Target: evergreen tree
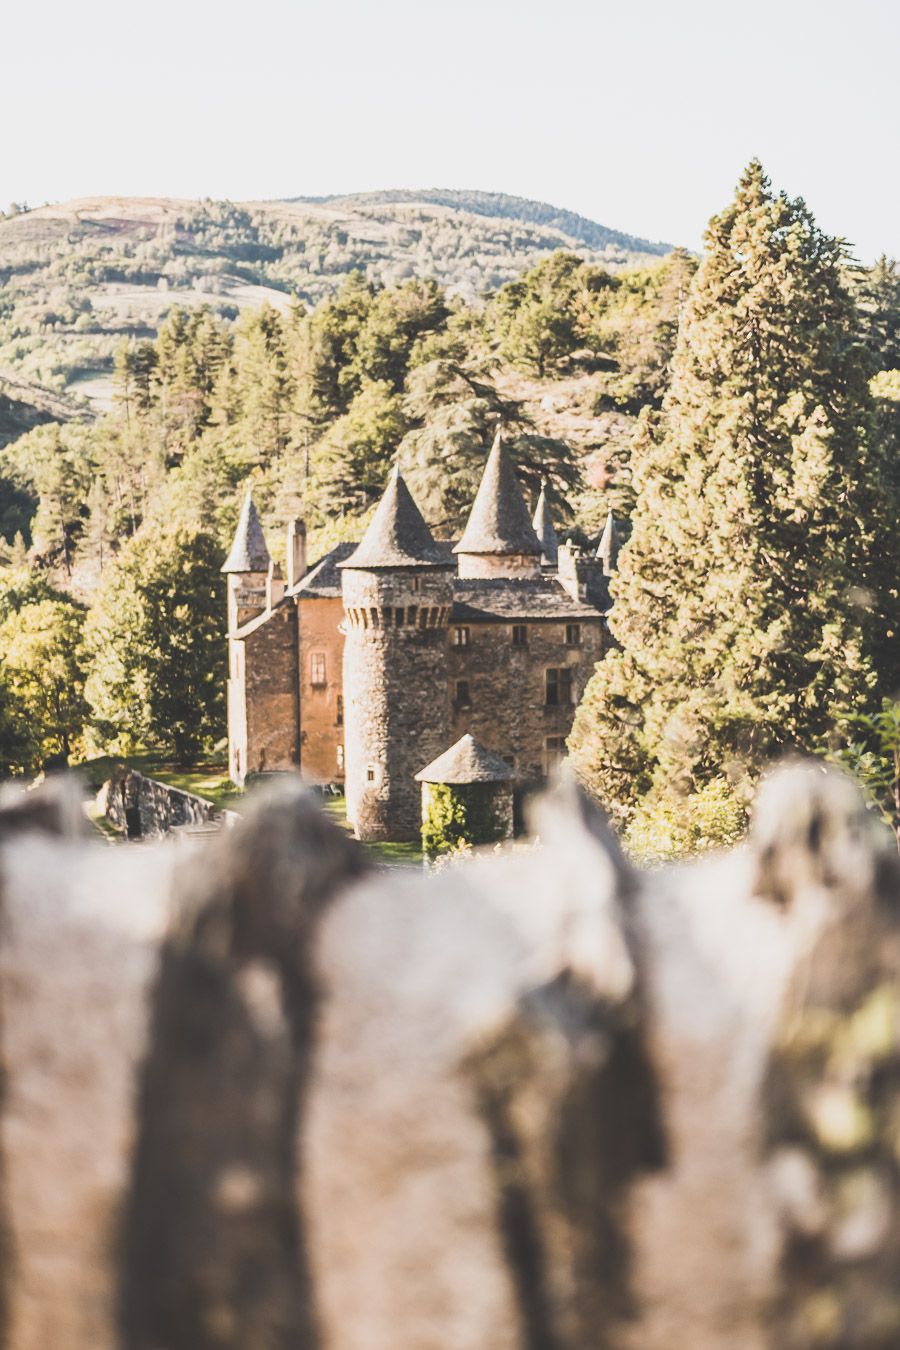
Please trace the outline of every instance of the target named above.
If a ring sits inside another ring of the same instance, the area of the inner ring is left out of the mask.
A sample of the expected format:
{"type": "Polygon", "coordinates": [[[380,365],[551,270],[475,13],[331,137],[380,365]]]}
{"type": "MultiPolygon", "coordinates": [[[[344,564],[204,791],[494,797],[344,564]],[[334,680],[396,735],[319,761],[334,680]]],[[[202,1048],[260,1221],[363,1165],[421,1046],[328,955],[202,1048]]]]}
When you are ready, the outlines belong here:
{"type": "Polygon", "coordinates": [[[706,254],[694,279],[673,359],[672,380],[658,428],[645,424],[633,458],[638,502],[630,540],[620,556],[611,627],[620,647],[598,666],[577,715],[570,744],[581,774],[620,815],[627,816],[641,794],[692,793],[722,774],[737,783],[750,781],[768,759],[791,748],[814,749],[827,737],[838,718],[871,702],[877,681],[872,662],[872,559],[876,469],[866,440],[871,413],[864,360],[855,340],[859,318],[842,279],[843,246],[820,231],[803,202],[773,193],[758,161],[745,171],[733,203],[709,224],[706,254]]]}

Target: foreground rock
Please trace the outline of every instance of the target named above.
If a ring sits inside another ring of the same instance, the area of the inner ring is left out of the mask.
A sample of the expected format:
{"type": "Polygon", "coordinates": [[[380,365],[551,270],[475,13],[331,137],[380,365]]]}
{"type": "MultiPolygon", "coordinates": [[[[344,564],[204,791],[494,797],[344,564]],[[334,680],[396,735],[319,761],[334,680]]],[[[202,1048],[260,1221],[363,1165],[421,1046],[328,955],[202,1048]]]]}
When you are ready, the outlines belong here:
{"type": "Polygon", "coordinates": [[[64,786],[12,800],[0,811],[2,1098],[2,1343],[17,1350],[56,1346],[77,1350],[296,1347],[300,1350],[717,1350],[768,1347],[894,1347],[900,1344],[900,1192],[900,882],[890,843],[843,778],[806,766],[783,772],[764,790],[752,844],[730,855],[645,875],[630,870],[598,815],[569,787],[542,800],[534,824],[541,846],[464,862],[435,876],[371,871],[363,854],[297,785],[269,792],[235,828],[198,848],[107,849],[76,837],[77,812],[64,786]]]}

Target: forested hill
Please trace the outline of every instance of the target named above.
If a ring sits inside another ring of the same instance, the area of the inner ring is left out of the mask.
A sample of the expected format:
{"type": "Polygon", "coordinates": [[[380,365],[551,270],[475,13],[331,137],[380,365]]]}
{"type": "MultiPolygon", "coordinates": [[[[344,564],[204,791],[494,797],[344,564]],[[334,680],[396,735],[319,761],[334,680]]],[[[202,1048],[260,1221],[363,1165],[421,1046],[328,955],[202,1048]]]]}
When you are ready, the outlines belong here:
{"type": "Polygon", "coordinates": [[[565,234],[572,242],[593,249],[619,248],[629,252],[663,255],[671,251],[672,245],[648,240],[609,228],[574,212],[553,206],[547,203],[503,193],[433,188],[417,190],[396,189],[316,198],[311,197],[290,199],[299,202],[315,203],[351,209],[360,209],[389,205],[407,205],[426,204],[493,218],[517,220],[558,230],[565,234]]]}
{"type": "MultiPolygon", "coordinates": [[[[0,374],[85,401],[96,410],[109,407],[114,352],[123,339],[152,339],[172,306],[208,308],[226,321],[267,301],[284,314],[295,298],[311,307],[335,292],[344,278],[357,268],[375,285],[391,286],[413,277],[434,279],[450,295],[470,300],[493,291],[561,248],[612,271],[648,260],[666,250],[545,205],[497,195],[472,193],[420,193],[435,200],[406,201],[407,194],[386,193],[331,201],[233,203],[155,198],[91,198],[22,211],[0,220],[0,374]]],[[[0,442],[40,419],[26,405],[7,418],[0,407],[0,442]]]]}

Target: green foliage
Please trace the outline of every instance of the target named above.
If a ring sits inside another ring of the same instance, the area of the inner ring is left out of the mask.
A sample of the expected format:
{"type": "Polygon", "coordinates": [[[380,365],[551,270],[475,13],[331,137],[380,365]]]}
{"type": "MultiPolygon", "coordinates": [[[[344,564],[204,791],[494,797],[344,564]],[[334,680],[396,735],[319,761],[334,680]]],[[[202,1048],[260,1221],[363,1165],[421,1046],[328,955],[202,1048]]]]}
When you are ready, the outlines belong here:
{"type": "Polygon", "coordinates": [[[84,610],[61,598],[45,598],[24,605],[10,613],[0,625],[5,721],[16,726],[16,749],[7,746],[8,768],[20,772],[57,763],[65,764],[80,745],[87,710],[84,695],[85,667],[83,645],[84,610]]]}
{"type": "Polygon", "coordinates": [[[900,849],[900,700],[885,697],[880,709],[871,714],[857,713],[845,718],[841,727],[842,739],[830,757],[853,773],[863,788],[868,798],[894,832],[900,849]]]}
{"type": "Polygon", "coordinates": [[[453,852],[471,843],[467,831],[467,812],[465,799],[457,789],[448,784],[431,784],[428,788],[421,833],[423,853],[430,858],[453,852]]]}
{"type": "Polygon", "coordinates": [[[221,553],[216,540],[203,532],[144,530],[137,535],[105,576],[89,618],[86,637],[92,661],[86,689],[95,739],[100,747],[125,752],[147,742],[170,748],[179,764],[195,763],[205,745],[224,734],[225,646],[222,637],[221,553]]]}
{"type": "Polygon", "coordinates": [[[668,393],[658,425],[646,422],[633,452],[637,504],[630,541],[620,556],[611,625],[619,646],[597,669],[576,716],[570,747],[582,776],[626,820],[646,793],[680,800],[720,777],[751,780],[770,758],[790,748],[813,750],[831,734],[838,719],[870,705],[879,680],[872,656],[878,641],[877,575],[879,467],[866,439],[872,413],[864,363],[854,342],[858,319],[841,277],[842,245],[819,232],[804,203],[773,194],[758,162],[742,178],[734,203],[711,222],[680,330],[668,393]]]}
{"type": "Polygon", "coordinates": [[[503,827],[494,808],[490,784],[451,785],[447,784],[428,784],[425,799],[422,828],[422,848],[425,855],[431,859],[486,843],[496,842],[503,838],[503,827]]]}
{"type": "Polygon", "coordinates": [[[710,849],[731,847],[742,839],[747,829],[747,810],[727,780],[719,775],[706,783],[696,792],[680,797],[663,794],[643,798],[638,804],[625,832],[625,844],[641,863],[657,863],[694,855],[710,849]]]}

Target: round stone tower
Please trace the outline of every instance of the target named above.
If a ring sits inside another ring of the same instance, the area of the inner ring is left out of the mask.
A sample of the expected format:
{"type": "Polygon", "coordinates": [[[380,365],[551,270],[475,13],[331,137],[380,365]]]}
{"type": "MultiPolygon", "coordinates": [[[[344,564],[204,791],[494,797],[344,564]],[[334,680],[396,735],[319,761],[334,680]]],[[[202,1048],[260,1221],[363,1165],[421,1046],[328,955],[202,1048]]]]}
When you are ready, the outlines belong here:
{"type": "Polygon", "coordinates": [[[420,830],[419,788],[414,777],[423,763],[445,751],[449,743],[449,702],[447,664],[448,628],[453,600],[454,563],[449,553],[436,543],[396,468],[361,545],[341,566],[345,637],[343,663],[346,813],[359,838],[366,840],[413,840],[420,830]]]}

